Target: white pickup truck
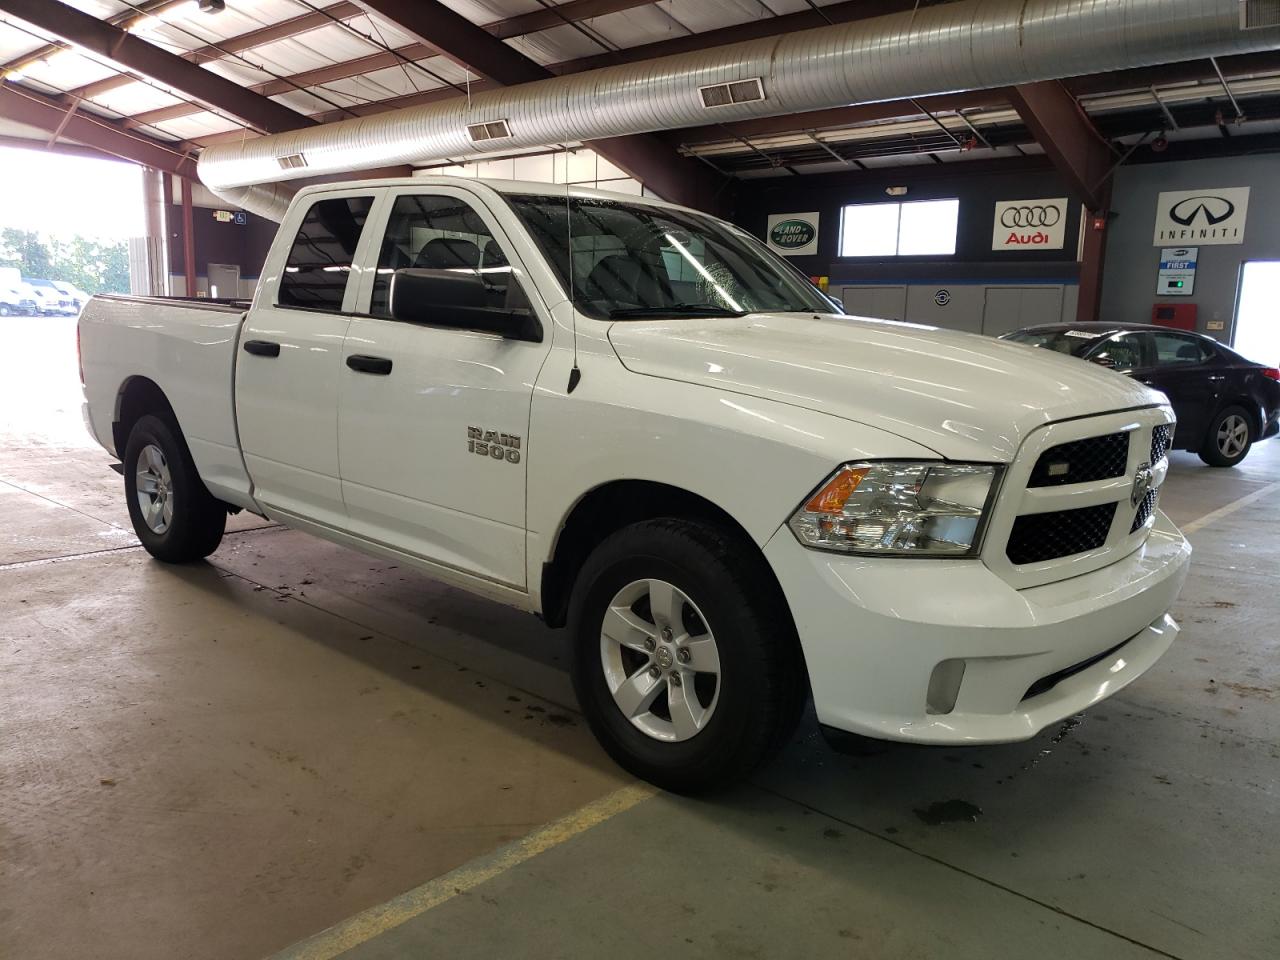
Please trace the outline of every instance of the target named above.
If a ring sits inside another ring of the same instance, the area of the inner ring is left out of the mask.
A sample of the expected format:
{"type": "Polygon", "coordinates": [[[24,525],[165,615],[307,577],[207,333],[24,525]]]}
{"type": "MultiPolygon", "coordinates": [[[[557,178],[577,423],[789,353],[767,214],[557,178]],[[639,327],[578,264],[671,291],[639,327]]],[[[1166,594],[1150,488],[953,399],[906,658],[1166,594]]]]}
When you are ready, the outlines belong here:
{"type": "Polygon", "coordinates": [[[1029,347],[918,326],[851,318],[745,231],[702,214],[649,199],[543,185],[436,178],[360,182],[304,188],[281,226],[252,305],[95,296],[79,320],[86,421],[97,441],[124,461],[125,491],[138,538],[157,559],[195,561],[217,548],[228,511],[245,510],[400,563],[572,629],[576,694],[594,731],[618,763],[659,785],[691,792],[745,776],[789,735],[809,693],[823,726],[872,737],[943,745],[1018,741],[1117,692],[1167,651],[1178,629],[1168,613],[1187,573],[1191,548],[1156,505],[1174,423],[1165,397],[1119,374],[1029,347]]]}

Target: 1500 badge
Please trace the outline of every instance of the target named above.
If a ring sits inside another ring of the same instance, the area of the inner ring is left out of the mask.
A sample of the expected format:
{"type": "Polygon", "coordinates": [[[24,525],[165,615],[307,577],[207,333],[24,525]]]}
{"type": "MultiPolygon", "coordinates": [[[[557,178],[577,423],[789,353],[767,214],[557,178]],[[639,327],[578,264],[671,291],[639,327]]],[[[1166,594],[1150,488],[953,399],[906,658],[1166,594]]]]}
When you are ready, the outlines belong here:
{"type": "Polygon", "coordinates": [[[504,460],[510,463],[519,463],[521,458],[521,440],[520,436],[469,426],[467,430],[468,443],[467,447],[468,451],[480,456],[487,456],[496,460],[504,460]]]}

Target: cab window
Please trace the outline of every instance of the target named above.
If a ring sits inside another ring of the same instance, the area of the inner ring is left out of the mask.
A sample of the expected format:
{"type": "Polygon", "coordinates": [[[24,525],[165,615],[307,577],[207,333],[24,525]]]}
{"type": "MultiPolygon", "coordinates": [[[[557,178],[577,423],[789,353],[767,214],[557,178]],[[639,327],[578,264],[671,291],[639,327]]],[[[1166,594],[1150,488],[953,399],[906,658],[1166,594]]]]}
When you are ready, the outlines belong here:
{"type": "Polygon", "coordinates": [[[404,195],[395,200],[381,246],[370,308],[372,316],[389,318],[391,281],[397,269],[412,268],[477,272],[484,281],[492,307],[506,303],[511,271],[507,254],[478,214],[467,202],[457,198],[435,195],[404,195]]]}
{"type": "Polygon", "coordinates": [[[1191,365],[1203,363],[1213,355],[1211,348],[1200,339],[1177,334],[1160,332],[1148,334],[1154,356],[1154,364],[1160,366],[1191,365]]]}
{"type": "Polygon", "coordinates": [[[340,313],[356,249],[373,200],[372,195],[317,200],[308,210],[293,242],[279,286],[276,304],[340,313]]]}

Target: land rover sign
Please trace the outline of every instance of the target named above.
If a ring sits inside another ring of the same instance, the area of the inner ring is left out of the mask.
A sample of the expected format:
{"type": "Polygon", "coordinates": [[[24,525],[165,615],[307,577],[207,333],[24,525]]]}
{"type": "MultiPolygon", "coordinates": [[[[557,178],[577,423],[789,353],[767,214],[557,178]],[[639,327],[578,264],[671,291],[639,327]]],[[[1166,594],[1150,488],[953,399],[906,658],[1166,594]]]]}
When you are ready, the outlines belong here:
{"type": "Polygon", "coordinates": [[[767,231],[767,243],[770,248],[781,255],[790,256],[812,255],[817,253],[817,246],[819,215],[818,211],[808,213],[778,214],[769,215],[767,231]]]}

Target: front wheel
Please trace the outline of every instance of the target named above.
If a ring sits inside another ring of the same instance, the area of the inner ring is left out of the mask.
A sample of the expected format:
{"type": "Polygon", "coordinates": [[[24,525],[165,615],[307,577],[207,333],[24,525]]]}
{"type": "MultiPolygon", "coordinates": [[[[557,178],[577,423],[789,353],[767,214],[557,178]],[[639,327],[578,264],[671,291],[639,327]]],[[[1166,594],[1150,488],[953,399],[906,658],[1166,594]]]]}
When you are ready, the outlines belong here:
{"type": "Polygon", "coordinates": [[[707,791],[745,778],[783,743],[794,727],[804,697],[803,664],[789,612],[761,559],[711,525],[665,518],[636,524],[609,536],[589,557],[575,584],[571,620],[574,644],[573,678],[579,702],[594,733],[619,766],[665,789],[687,793],[707,791]]]}
{"type": "Polygon", "coordinates": [[[1231,467],[1237,465],[1247,456],[1253,441],[1253,428],[1248,412],[1241,407],[1233,406],[1222,410],[1211,423],[1199,455],[1204,462],[1214,467],[1231,467]]]}
{"type": "Polygon", "coordinates": [[[124,456],[125,491],[130,515],[136,535],[151,555],[164,562],[179,563],[203,559],[216,549],[223,535],[227,515],[225,506],[211,495],[200,478],[177,425],[168,419],[147,415],[139,419],[130,432],[124,456]]]}

